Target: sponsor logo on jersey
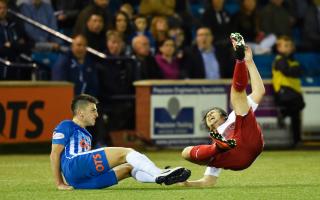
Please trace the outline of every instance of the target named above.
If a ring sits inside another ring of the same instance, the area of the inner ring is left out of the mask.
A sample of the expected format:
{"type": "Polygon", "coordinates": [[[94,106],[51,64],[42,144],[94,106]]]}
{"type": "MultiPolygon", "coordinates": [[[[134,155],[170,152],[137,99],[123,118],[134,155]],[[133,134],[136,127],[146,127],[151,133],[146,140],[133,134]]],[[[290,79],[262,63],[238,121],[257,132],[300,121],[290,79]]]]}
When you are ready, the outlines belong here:
{"type": "Polygon", "coordinates": [[[64,138],[64,134],[63,133],[55,132],[53,134],[53,139],[63,139],[64,138]]]}

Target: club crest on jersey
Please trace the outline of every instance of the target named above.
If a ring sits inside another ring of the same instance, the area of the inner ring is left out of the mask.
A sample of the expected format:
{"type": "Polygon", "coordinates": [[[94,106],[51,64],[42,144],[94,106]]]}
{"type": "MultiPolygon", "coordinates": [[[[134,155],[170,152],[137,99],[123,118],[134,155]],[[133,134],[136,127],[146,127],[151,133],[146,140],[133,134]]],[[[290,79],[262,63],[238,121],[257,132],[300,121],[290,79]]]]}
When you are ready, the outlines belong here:
{"type": "Polygon", "coordinates": [[[82,138],[80,141],[80,144],[79,142],[80,147],[86,150],[90,150],[91,146],[90,145],[85,139],[86,138],[82,138]]]}

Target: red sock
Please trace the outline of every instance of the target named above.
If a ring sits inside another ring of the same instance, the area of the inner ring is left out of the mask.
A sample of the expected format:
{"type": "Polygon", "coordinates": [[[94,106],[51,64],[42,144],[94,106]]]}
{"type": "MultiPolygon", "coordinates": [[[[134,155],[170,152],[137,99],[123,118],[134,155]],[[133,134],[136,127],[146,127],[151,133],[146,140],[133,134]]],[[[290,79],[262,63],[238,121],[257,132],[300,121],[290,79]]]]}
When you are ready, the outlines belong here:
{"type": "Polygon", "coordinates": [[[191,151],[190,152],[190,156],[192,159],[193,160],[198,161],[202,161],[211,159],[214,155],[215,156],[219,151],[214,142],[214,144],[210,145],[201,145],[193,147],[191,151]]]}
{"type": "Polygon", "coordinates": [[[245,90],[248,83],[248,73],[247,68],[245,62],[246,61],[241,61],[237,60],[236,63],[233,76],[233,80],[232,85],[235,90],[239,92],[245,90]]]}

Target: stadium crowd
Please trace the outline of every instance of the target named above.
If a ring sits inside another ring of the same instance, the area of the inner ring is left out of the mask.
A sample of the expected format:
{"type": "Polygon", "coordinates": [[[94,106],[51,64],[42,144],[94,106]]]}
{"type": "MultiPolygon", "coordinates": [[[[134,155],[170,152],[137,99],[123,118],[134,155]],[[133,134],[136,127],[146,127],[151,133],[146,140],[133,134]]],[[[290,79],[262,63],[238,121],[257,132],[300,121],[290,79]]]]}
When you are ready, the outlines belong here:
{"type": "MultiPolygon", "coordinates": [[[[242,34],[255,55],[276,54],[276,47],[277,37],[288,36],[294,41],[297,52],[320,52],[320,0],[199,0],[67,0],[0,0],[0,56],[2,65],[7,60],[17,63],[32,62],[38,63],[37,78],[41,80],[63,80],[73,82],[75,86],[75,94],[86,93],[97,97],[101,102],[99,111],[101,117],[97,122],[96,131],[103,133],[107,130],[134,129],[134,88],[132,83],[137,80],[154,79],[212,79],[231,78],[233,70],[232,47],[227,39],[231,32],[238,32],[242,34]],[[67,42],[16,17],[8,9],[21,14],[54,30],[73,38],[71,45],[67,42]],[[108,58],[102,59],[86,51],[87,46],[105,54],[108,58]]],[[[0,68],[0,80],[25,80],[30,79],[31,70],[26,68],[9,68],[0,68]]]]}

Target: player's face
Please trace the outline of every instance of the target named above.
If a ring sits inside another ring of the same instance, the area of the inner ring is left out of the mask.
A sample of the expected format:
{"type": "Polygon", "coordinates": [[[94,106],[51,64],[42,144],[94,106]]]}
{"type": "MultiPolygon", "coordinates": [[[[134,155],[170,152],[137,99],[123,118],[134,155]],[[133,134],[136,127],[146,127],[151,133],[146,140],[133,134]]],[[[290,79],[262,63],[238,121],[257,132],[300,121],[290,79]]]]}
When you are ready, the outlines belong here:
{"type": "Polygon", "coordinates": [[[83,124],[85,124],[85,126],[94,126],[96,119],[98,116],[98,114],[96,104],[92,103],[89,103],[86,107],[82,109],[81,113],[83,117],[82,118],[83,124]]]}
{"type": "Polygon", "coordinates": [[[208,112],[206,116],[206,123],[210,130],[211,131],[215,130],[215,129],[223,123],[223,118],[221,116],[220,112],[216,110],[212,110],[208,112]]]}

